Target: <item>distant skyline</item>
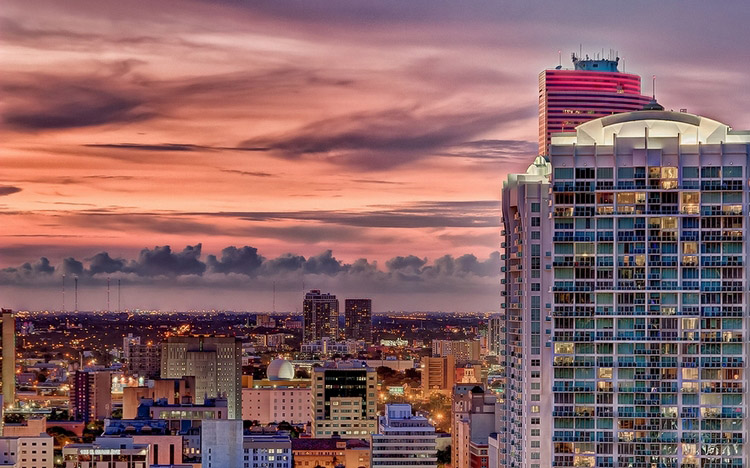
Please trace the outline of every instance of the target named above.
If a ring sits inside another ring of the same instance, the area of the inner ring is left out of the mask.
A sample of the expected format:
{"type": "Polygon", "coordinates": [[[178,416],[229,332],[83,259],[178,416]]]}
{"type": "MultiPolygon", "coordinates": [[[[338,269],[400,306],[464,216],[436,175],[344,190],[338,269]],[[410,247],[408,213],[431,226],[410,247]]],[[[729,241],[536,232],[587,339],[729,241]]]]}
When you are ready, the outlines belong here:
{"type": "Polygon", "coordinates": [[[657,75],[657,99],[666,107],[701,114],[739,128],[750,128],[749,59],[744,37],[750,14],[744,2],[712,3],[695,1],[507,2],[357,1],[336,0],[321,2],[111,2],[4,2],[0,18],[3,149],[0,153],[0,305],[18,309],[61,308],[61,274],[68,274],[68,310],[72,309],[72,275],[80,275],[79,309],[104,309],[107,275],[123,283],[123,308],[271,310],[273,283],[277,284],[277,310],[301,310],[304,285],[344,297],[372,296],[374,310],[497,310],[499,306],[500,187],[508,173],[524,170],[536,155],[538,73],[557,65],[559,49],[564,67],[570,66],[570,52],[597,53],[619,50],[623,71],[642,75],[643,94],[651,94],[651,75],[657,75]]]}

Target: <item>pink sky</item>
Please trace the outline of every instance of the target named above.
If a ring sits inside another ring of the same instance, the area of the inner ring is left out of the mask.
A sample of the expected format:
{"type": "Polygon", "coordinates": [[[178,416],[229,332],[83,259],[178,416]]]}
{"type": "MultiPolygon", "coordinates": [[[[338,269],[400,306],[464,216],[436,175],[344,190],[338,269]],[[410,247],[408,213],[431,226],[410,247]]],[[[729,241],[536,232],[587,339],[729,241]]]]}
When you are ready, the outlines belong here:
{"type": "Polygon", "coordinates": [[[537,73],[556,64],[558,48],[567,64],[570,50],[619,49],[628,72],[658,76],[658,99],[666,106],[711,116],[739,128],[750,128],[747,47],[739,43],[748,20],[745,5],[717,10],[700,2],[632,2],[625,11],[622,2],[518,2],[338,2],[50,2],[6,2],[0,17],[3,148],[0,154],[0,213],[3,221],[0,268],[6,267],[0,288],[11,308],[60,308],[60,275],[78,273],[69,256],[81,262],[82,308],[103,308],[101,286],[107,274],[128,284],[126,307],[270,309],[269,284],[279,284],[279,310],[299,307],[302,283],[346,296],[355,293],[375,297],[375,309],[497,310],[498,298],[499,203],[500,186],[507,173],[524,169],[536,152],[537,73]],[[266,261],[239,256],[230,268],[207,260],[229,246],[252,246],[266,261]],[[171,245],[164,270],[142,270],[142,250],[171,245]],[[94,272],[88,259],[101,252],[132,266],[94,272]],[[182,249],[201,244],[198,270],[180,270],[182,249]],[[288,253],[304,256],[306,262],[280,270],[271,261],[288,253]],[[309,258],[329,258],[333,269],[317,270],[309,258]],[[363,257],[370,272],[366,274],[352,266],[363,257]],[[398,256],[420,260],[416,263],[389,261],[398,256]]]}

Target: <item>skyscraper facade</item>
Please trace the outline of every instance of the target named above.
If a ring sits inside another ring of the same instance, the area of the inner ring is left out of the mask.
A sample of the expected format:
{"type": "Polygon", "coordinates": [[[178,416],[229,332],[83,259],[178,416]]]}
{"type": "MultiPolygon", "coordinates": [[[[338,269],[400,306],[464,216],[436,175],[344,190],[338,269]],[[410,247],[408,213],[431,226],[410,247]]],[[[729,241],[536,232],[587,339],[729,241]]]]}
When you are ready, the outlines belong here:
{"type": "Polygon", "coordinates": [[[188,376],[195,376],[195,387],[196,403],[202,404],[205,398],[226,398],[228,403],[229,419],[240,419],[242,415],[242,340],[233,337],[183,336],[168,337],[162,344],[161,361],[161,377],[165,379],[176,379],[188,376]]]}
{"type": "Polygon", "coordinates": [[[504,328],[504,318],[500,315],[491,317],[488,319],[487,338],[487,351],[490,356],[500,356],[503,350],[502,348],[504,337],[503,326],[504,328]]]}
{"type": "Polygon", "coordinates": [[[584,123],[573,133],[552,135],[546,180],[537,181],[540,187],[550,183],[549,217],[543,214],[545,204],[540,199],[538,229],[535,211],[513,215],[512,202],[503,200],[506,246],[506,308],[509,360],[516,368],[508,367],[509,467],[657,467],[710,468],[747,466],[747,343],[747,247],[748,166],[750,162],[750,131],[733,131],[721,122],[682,112],[666,112],[654,103],[645,110],[609,116],[584,123]],[[535,337],[537,308],[540,316],[538,357],[535,337]],[[512,378],[515,368],[531,375],[512,378]],[[528,392],[515,390],[514,385],[529,385],[528,392]],[[534,273],[539,258],[539,277],[534,273]]]}
{"type": "Polygon", "coordinates": [[[339,338],[339,302],[335,295],[328,293],[323,293],[319,290],[310,290],[305,296],[303,303],[303,342],[315,341],[327,337],[336,340],[339,338]]]}
{"type": "Polygon", "coordinates": [[[641,78],[637,75],[618,72],[619,57],[614,60],[590,59],[587,55],[584,60],[573,55],[574,70],[558,68],[541,71],[539,78],[539,154],[548,155],[551,134],[559,132],[574,132],[576,126],[587,121],[616,113],[640,110],[649,102],[650,97],[641,95],[641,78]]]}
{"type": "Polygon", "coordinates": [[[16,385],[15,374],[16,350],[15,339],[15,318],[11,309],[2,309],[0,312],[0,325],[1,329],[0,342],[0,351],[2,379],[1,384],[4,404],[9,405],[13,405],[15,401],[15,389],[16,385]]]}
{"type": "Polygon", "coordinates": [[[345,299],[345,335],[347,339],[363,340],[367,343],[372,343],[372,299],[345,299]]]}
{"type": "Polygon", "coordinates": [[[320,438],[338,437],[345,438],[366,438],[377,431],[377,415],[376,411],[377,397],[377,374],[373,368],[357,366],[349,362],[339,362],[326,367],[313,367],[312,375],[311,414],[313,437],[320,438]]]}

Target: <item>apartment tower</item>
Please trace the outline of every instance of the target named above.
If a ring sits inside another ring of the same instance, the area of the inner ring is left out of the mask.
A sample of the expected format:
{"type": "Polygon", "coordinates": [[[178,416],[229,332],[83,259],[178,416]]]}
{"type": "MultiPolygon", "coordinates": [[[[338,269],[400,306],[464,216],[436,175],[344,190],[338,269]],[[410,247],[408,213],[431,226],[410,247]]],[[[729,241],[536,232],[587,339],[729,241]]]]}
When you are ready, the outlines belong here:
{"type": "Polygon", "coordinates": [[[372,299],[345,299],[345,335],[347,339],[359,340],[363,340],[367,343],[372,343],[372,299]]]}
{"type": "Polygon", "coordinates": [[[548,155],[551,134],[559,132],[574,132],[576,126],[593,119],[617,113],[640,110],[649,102],[650,97],[641,94],[641,79],[638,75],[622,73],[618,69],[619,57],[609,60],[598,57],[594,59],[587,57],[581,58],[573,54],[572,58],[574,69],[555,68],[542,71],[539,76],[539,154],[548,155]]]}
{"type": "Polygon", "coordinates": [[[0,386],[2,389],[3,401],[5,405],[11,405],[15,404],[15,389],[16,385],[15,374],[16,350],[15,339],[15,318],[11,309],[0,309],[0,326],[1,330],[0,341],[1,377],[0,386]]]}
{"type": "Polygon", "coordinates": [[[339,337],[339,302],[335,295],[328,293],[323,293],[319,290],[310,290],[305,296],[303,303],[303,343],[319,340],[325,337],[327,337],[337,341],[339,337]]]}

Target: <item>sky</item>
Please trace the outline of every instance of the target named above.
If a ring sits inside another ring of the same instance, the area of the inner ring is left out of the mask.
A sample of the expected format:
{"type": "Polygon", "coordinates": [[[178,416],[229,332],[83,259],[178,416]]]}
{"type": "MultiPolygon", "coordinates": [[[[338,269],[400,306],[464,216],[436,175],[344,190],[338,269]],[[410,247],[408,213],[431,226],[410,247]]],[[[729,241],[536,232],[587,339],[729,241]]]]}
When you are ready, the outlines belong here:
{"type": "MultiPolygon", "coordinates": [[[[157,309],[300,310],[304,289],[323,289],[343,297],[372,297],[374,310],[498,311],[500,300],[500,190],[507,173],[525,170],[537,152],[538,72],[558,65],[558,50],[566,67],[572,51],[619,50],[622,70],[644,76],[644,93],[651,93],[650,76],[657,75],[656,95],[663,106],[712,117],[739,129],[750,129],[750,40],[746,32],[750,11],[744,2],[648,1],[353,1],[43,1],[30,3],[10,0],[0,10],[0,113],[3,143],[0,152],[0,303],[15,309],[63,309],[62,278],[66,275],[65,309],[73,309],[73,277],[79,277],[79,310],[102,310],[107,308],[106,281],[121,282],[120,308],[157,309]]],[[[109,309],[118,307],[113,285],[109,309]]]]}

